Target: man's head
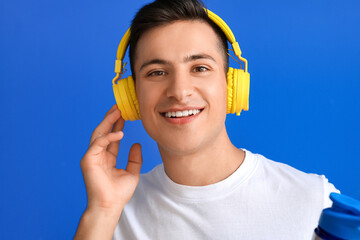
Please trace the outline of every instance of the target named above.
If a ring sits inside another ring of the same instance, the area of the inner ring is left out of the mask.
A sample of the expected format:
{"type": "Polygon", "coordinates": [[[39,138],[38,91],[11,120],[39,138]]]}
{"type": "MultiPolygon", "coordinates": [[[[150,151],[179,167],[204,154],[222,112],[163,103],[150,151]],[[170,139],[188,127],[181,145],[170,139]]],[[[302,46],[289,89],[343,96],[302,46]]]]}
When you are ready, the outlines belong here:
{"type": "Polygon", "coordinates": [[[136,75],[136,92],[143,126],[148,133],[158,144],[161,153],[175,154],[182,156],[203,150],[207,148],[220,147],[228,140],[225,125],[227,106],[227,43],[214,28],[207,16],[201,4],[192,0],[184,1],[175,0],[171,2],[156,1],[157,4],[165,4],[167,8],[161,10],[163,16],[169,10],[168,16],[183,13],[186,17],[177,17],[173,19],[163,17],[166,21],[150,23],[145,19],[152,18],[159,18],[158,13],[147,10],[146,15],[150,11],[154,16],[142,17],[142,9],[136,16],[134,22],[144,18],[140,24],[148,28],[139,28],[134,30],[136,39],[133,35],[132,41],[135,41],[130,52],[132,73],[136,75]],[[193,16],[203,15],[205,19],[193,16]]]}
{"type": "Polygon", "coordinates": [[[177,21],[198,21],[206,23],[213,29],[218,39],[218,46],[223,55],[224,67],[225,74],[227,73],[229,62],[227,52],[228,46],[226,36],[218,26],[209,18],[201,0],[156,0],[140,9],[134,18],[131,25],[131,32],[129,45],[129,52],[131,69],[133,78],[136,79],[136,72],[134,68],[137,55],[138,57],[137,44],[141,37],[148,31],[154,28],[173,23],[177,21]]]}

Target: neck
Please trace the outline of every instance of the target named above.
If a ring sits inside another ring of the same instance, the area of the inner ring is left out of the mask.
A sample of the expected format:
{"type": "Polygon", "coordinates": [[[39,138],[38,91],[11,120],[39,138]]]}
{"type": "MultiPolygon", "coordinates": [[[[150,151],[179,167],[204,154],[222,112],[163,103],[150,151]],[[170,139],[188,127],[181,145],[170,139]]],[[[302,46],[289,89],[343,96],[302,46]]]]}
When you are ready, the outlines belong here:
{"type": "Polygon", "coordinates": [[[216,183],[225,179],[237,170],[244,160],[245,152],[237,148],[232,144],[224,128],[223,134],[221,134],[213,141],[191,151],[185,152],[177,152],[162,148],[159,144],[159,149],[163,162],[165,171],[168,177],[173,181],[179,184],[191,186],[203,186],[216,183]]]}

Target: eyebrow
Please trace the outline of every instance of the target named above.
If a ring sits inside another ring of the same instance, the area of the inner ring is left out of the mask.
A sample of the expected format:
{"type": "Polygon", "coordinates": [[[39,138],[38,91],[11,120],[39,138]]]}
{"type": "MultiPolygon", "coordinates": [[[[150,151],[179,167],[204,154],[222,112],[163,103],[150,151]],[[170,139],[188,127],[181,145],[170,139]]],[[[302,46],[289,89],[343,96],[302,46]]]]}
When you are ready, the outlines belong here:
{"type": "Polygon", "coordinates": [[[189,62],[194,61],[200,59],[208,59],[215,62],[216,64],[216,60],[214,58],[207,54],[204,54],[200,53],[202,54],[197,54],[186,56],[183,61],[186,63],[189,62]]]}
{"type": "MultiPolygon", "coordinates": [[[[191,55],[184,57],[183,62],[186,63],[193,61],[195,61],[199,59],[207,59],[215,62],[216,64],[216,60],[214,58],[207,54],[195,54],[191,55]]],[[[168,65],[170,64],[170,62],[165,60],[156,58],[157,59],[152,59],[148,61],[147,61],[141,65],[140,70],[140,71],[144,68],[149,65],[155,64],[168,65]]]]}
{"type": "Polygon", "coordinates": [[[153,64],[169,65],[170,63],[168,61],[161,59],[153,59],[148,61],[147,61],[141,65],[140,70],[140,71],[147,66],[153,64]]]}

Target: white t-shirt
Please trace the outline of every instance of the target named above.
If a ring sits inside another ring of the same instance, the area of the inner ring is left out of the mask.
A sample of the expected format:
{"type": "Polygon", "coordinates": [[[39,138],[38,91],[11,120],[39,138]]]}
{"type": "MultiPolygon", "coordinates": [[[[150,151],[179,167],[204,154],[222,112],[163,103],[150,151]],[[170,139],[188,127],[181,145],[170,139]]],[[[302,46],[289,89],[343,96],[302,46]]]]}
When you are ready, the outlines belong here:
{"type": "Polygon", "coordinates": [[[141,175],[139,183],[132,198],[124,208],[113,236],[114,240],[135,239],[145,240],[150,239],[220,239],[275,239],[279,240],[284,239],[311,239],[318,222],[322,209],[332,206],[329,193],[339,191],[322,175],[308,174],[295,169],[287,165],[267,159],[261,155],[245,150],[246,155],[243,163],[234,173],[224,180],[217,183],[205,186],[186,186],[175,183],[166,175],[162,164],[158,165],[152,171],[141,175]]]}

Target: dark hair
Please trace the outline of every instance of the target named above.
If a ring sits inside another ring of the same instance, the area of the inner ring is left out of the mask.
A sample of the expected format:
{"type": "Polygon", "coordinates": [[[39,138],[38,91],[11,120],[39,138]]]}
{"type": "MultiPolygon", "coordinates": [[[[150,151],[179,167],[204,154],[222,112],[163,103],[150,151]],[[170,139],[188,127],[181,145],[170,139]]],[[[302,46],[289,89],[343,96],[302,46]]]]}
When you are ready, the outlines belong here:
{"type": "Polygon", "coordinates": [[[142,7],[137,13],[134,18],[131,25],[131,31],[129,43],[129,55],[132,75],[135,80],[134,62],[137,44],[141,36],[147,31],[153,28],[175,22],[181,20],[197,20],[205,22],[209,24],[215,32],[218,38],[224,53],[224,64],[225,74],[228,70],[229,61],[227,53],[228,46],[226,37],[222,30],[208,17],[204,3],[200,0],[155,0],[155,1],[142,7]]]}

